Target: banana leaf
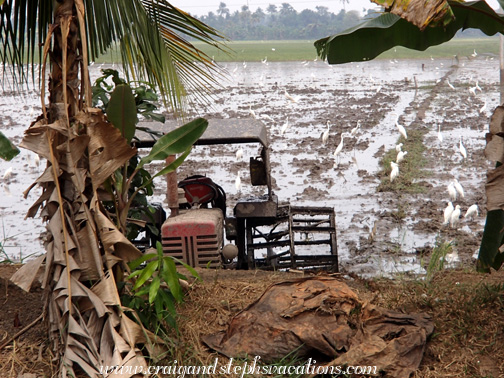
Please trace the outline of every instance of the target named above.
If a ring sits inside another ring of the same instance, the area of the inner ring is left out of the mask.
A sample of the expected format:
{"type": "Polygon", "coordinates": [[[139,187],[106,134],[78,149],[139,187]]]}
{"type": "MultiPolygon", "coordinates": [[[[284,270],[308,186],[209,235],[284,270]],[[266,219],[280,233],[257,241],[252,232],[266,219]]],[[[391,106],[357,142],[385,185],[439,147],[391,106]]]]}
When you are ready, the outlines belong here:
{"type": "Polygon", "coordinates": [[[129,85],[123,84],[119,84],[113,91],[107,106],[107,118],[116,128],[120,130],[123,137],[130,143],[135,134],[136,128],[136,123],[138,122],[136,105],[133,93],[129,85]]]}
{"type": "Polygon", "coordinates": [[[9,161],[11,160],[20,153],[19,149],[15,146],[12,143],[4,134],[0,132],[0,158],[9,161]]]}
{"type": "Polygon", "coordinates": [[[145,165],[155,160],[165,160],[168,156],[185,152],[199,139],[206,129],[208,125],[208,121],[202,118],[198,118],[162,136],[154,145],[148,155],[140,160],[137,169],[139,169],[145,165]]]}
{"type": "Polygon", "coordinates": [[[498,14],[484,1],[461,2],[455,1],[448,1],[455,18],[446,25],[425,28],[422,32],[418,27],[397,15],[390,13],[385,13],[374,19],[370,20],[337,34],[316,41],[315,45],[318,55],[323,59],[327,59],[329,64],[339,64],[343,63],[365,61],[373,59],[382,53],[396,46],[402,46],[416,50],[423,51],[432,46],[441,44],[450,40],[454,37],[457,31],[472,28],[479,29],[484,33],[489,36],[504,32],[504,16],[498,14]]]}

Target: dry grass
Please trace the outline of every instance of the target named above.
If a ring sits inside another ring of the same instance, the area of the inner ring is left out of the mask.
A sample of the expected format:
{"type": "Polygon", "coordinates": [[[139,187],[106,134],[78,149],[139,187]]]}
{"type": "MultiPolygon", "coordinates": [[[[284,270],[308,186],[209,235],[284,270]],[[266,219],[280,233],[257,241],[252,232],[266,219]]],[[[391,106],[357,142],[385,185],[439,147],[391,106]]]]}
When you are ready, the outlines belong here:
{"type": "MultiPolygon", "coordinates": [[[[361,298],[376,305],[405,312],[425,312],[431,314],[435,323],[435,331],[428,344],[420,369],[414,374],[413,378],[463,377],[493,378],[504,377],[504,272],[494,272],[490,275],[477,274],[472,269],[465,271],[445,270],[434,274],[431,281],[398,279],[394,280],[383,279],[367,280],[348,276],[347,283],[361,298]]],[[[226,329],[227,325],[232,317],[257,299],[270,284],[300,276],[292,273],[248,271],[200,270],[203,282],[195,282],[184,303],[179,308],[179,332],[171,335],[169,355],[155,365],[172,365],[175,359],[179,365],[202,366],[212,364],[217,356],[221,365],[229,360],[207,349],[200,341],[201,336],[226,329]]],[[[20,372],[43,372],[49,377],[55,375],[55,367],[51,363],[52,357],[48,353],[48,347],[41,339],[33,338],[12,345],[0,352],[0,376],[17,377],[20,372]]]]}
{"type": "MultiPolygon", "coordinates": [[[[414,378],[449,377],[471,377],[490,378],[504,377],[504,272],[498,272],[491,275],[483,275],[470,271],[451,271],[445,270],[434,275],[429,283],[419,280],[363,280],[356,277],[348,279],[348,283],[358,294],[360,298],[382,307],[409,312],[425,312],[432,315],[435,323],[435,331],[428,344],[423,361],[414,378]]],[[[209,365],[219,356],[219,363],[226,363],[227,359],[208,350],[200,341],[201,336],[225,329],[232,316],[256,300],[268,286],[275,282],[297,277],[297,275],[286,273],[208,271],[202,272],[203,282],[196,284],[185,304],[180,307],[179,332],[176,348],[172,349],[173,355],[166,362],[177,360],[180,365],[209,365]]]]}

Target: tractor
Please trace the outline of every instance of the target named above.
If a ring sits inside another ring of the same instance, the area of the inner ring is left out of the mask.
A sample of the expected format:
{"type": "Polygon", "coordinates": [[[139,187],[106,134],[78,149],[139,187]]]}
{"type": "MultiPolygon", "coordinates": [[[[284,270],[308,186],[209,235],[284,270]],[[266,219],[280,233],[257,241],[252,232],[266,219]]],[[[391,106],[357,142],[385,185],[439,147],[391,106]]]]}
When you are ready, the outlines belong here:
{"type": "MultiPolygon", "coordinates": [[[[256,157],[250,157],[250,176],[252,185],[266,187],[263,195],[237,199],[231,215],[227,215],[226,193],[218,183],[218,177],[213,178],[202,175],[194,175],[177,182],[176,175],[168,178],[168,197],[176,198],[175,205],[169,198],[170,215],[161,226],[161,240],[164,253],[175,257],[194,267],[223,267],[242,269],[265,269],[274,270],[297,269],[322,269],[338,272],[338,260],[335,213],[333,207],[319,207],[295,206],[288,203],[280,203],[272,188],[270,157],[271,150],[265,125],[260,120],[252,119],[211,119],[205,132],[195,145],[210,145],[257,144],[259,149],[256,157]]],[[[152,122],[141,122],[140,128],[151,132],[137,131],[137,147],[151,147],[155,141],[151,136],[152,132],[167,132],[177,127],[177,123],[168,121],[163,124],[152,122]]]]}

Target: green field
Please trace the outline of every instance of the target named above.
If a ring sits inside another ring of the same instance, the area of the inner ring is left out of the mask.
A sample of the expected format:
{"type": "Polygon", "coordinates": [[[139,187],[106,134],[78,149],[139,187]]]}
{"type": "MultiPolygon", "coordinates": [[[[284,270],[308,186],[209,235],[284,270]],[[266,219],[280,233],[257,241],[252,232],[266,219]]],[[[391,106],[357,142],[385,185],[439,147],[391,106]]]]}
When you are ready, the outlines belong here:
{"type": "MultiPolygon", "coordinates": [[[[238,41],[230,42],[226,45],[233,51],[229,54],[225,53],[202,43],[195,43],[196,46],[218,62],[242,61],[251,62],[258,62],[266,57],[270,61],[295,61],[312,60],[316,58],[316,51],[312,41],[300,40],[286,40],[282,41],[238,41]]],[[[479,55],[493,55],[498,56],[499,52],[499,38],[494,37],[490,38],[456,38],[444,44],[432,47],[422,52],[399,47],[390,50],[380,55],[377,59],[415,59],[428,58],[431,56],[435,58],[450,57],[450,58],[457,54],[459,57],[470,56],[475,49],[479,55]]]]}
{"type": "MultiPolygon", "coordinates": [[[[302,40],[281,40],[277,41],[235,41],[227,43],[229,54],[201,42],[195,42],[194,45],[216,61],[221,62],[259,62],[267,57],[267,61],[297,61],[312,60],[316,58],[316,50],[312,41],[302,40]]],[[[377,59],[419,59],[432,57],[437,58],[451,58],[455,55],[462,57],[470,56],[476,49],[479,57],[489,55],[499,57],[499,38],[495,37],[487,38],[457,38],[441,45],[431,47],[425,51],[419,51],[398,47],[392,49],[380,55],[377,59]]],[[[118,50],[114,49],[95,60],[99,63],[109,63],[122,61],[118,50]]]]}

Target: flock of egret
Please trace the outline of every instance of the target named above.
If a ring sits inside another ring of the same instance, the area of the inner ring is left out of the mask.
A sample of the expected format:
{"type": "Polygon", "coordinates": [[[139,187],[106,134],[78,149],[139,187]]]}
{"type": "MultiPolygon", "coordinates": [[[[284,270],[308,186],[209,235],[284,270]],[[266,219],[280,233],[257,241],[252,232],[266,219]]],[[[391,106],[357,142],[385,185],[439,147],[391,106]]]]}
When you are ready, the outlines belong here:
{"type": "MultiPolygon", "coordinates": [[[[450,199],[447,206],[444,210],[443,214],[444,218],[443,225],[447,225],[449,224],[451,228],[457,228],[460,222],[461,210],[461,206],[457,204],[454,208],[453,203],[458,198],[456,197],[465,198],[463,187],[457,179],[455,179],[449,183],[447,189],[450,199]]],[[[468,218],[473,219],[474,217],[479,215],[479,210],[477,204],[472,204],[467,210],[463,218],[468,218]]]]}

